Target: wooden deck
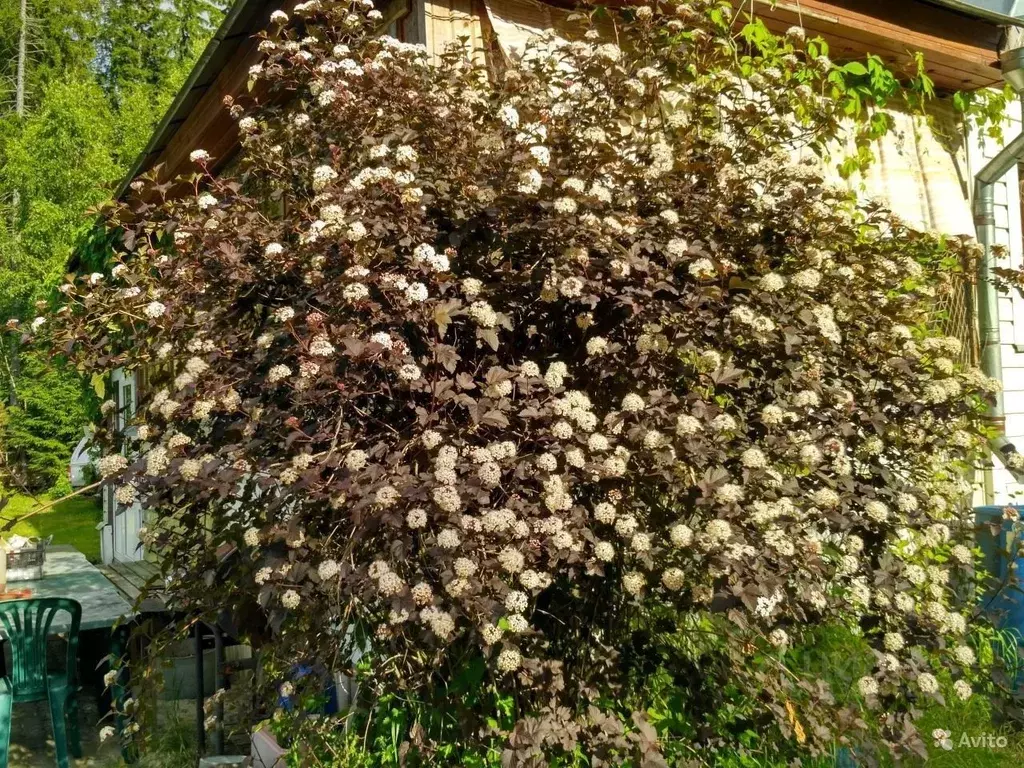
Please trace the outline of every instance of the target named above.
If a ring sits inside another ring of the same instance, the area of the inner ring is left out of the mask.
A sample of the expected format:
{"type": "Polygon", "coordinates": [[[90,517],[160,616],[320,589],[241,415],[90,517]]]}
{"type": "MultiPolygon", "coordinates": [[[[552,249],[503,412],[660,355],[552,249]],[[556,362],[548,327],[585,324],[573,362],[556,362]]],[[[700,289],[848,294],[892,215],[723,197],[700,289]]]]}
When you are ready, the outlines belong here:
{"type": "Polygon", "coordinates": [[[147,596],[137,608],[143,613],[161,612],[165,610],[165,605],[160,587],[160,576],[156,564],[144,561],[126,562],[116,561],[108,565],[97,565],[98,568],[126,599],[131,604],[135,607],[141,593],[148,588],[147,596]]]}

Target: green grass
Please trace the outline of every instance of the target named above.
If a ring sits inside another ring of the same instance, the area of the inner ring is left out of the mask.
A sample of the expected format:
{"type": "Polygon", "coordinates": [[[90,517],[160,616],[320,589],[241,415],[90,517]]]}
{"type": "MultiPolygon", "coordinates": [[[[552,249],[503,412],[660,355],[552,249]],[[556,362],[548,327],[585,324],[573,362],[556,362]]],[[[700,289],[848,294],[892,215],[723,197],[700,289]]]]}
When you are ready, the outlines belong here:
{"type": "Polygon", "coordinates": [[[930,708],[916,725],[924,738],[929,749],[928,768],[1018,768],[1024,764],[1024,733],[1008,724],[1000,724],[994,721],[991,703],[982,695],[974,695],[968,702],[948,701],[948,708],[930,708]],[[950,732],[953,749],[948,751],[933,746],[931,734],[936,727],[950,732]],[[992,748],[976,740],[975,745],[960,742],[965,733],[969,739],[988,735],[1005,737],[1005,746],[992,748]]]}
{"type": "MultiPolygon", "coordinates": [[[[1024,733],[1018,725],[1000,721],[985,693],[977,693],[964,703],[947,691],[946,706],[931,705],[924,708],[922,717],[915,724],[929,751],[928,768],[1024,768],[1024,733]],[[953,749],[948,751],[934,744],[932,733],[936,728],[950,732],[953,749]],[[988,735],[1005,739],[1004,746],[989,746],[980,740],[988,735]],[[966,733],[968,740],[965,744],[960,741],[966,733]]],[[[804,675],[820,676],[829,682],[840,704],[857,704],[856,680],[872,671],[873,661],[869,647],[865,640],[838,626],[824,626],[816,629],[806,645],[794,650],[792,660],[795,669],[804,675]]],[[[894,764],[885,757],[880,765],[890,768],[894,764]]],[[[761,764],[781,768],[785,764],[769,762],[761,764]]],[[[917,765],[921,762],[913,759],[906,764],[917,765]]]]}
{"type": "MultiPolygon", "coordinates": [[[[94,497],[77,497],[61,502],[52,508],[15,525],[13,532],[24,536],[37,537],[53,536],[52,545],[72,545],[81,552],[92,562],[100,562],[100,535],[96,528],[102,517],[102,509],[94,497]]],[[[22,495],[14,495],[0,513],[4,521],[23,516],[41,503],[22,495]]]]}

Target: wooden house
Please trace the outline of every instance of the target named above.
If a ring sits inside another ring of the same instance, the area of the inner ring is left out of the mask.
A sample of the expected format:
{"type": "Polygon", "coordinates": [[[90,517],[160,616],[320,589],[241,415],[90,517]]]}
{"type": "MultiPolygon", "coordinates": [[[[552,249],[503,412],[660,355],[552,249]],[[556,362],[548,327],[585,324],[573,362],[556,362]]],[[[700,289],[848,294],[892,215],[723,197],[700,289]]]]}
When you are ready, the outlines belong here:
{"type": "MultiPolygon", "coordinates": [[[[733,0],[738,25],[752,12],[764,19],[769,28],[780,32],[795,25],[829,42],[831,59],[841,61],[876,54],[898,72],[914,66],[914,52],[923,53],[927,73],[941,94],[934,104],[937,124],[909,114],[895,114],[896,130],[877,147],[878,161],[865,178],[853,180],[867,194],[887,198],[896,212],[924,227],[960,234],[974,234],[970,202],[973,174],[999,147],[998,142],[958,125],[948,97],[955,92],[1002,86],[999,50],[1006,28],[1024,24],[1010,14],[1013,3],[988,0],[733,0]]],[[[224,97],[246,95],[250,67],[261,59],[255,36],[282,4],[265,0],[237,0],[116,194],[131,195],[130,180],[158,166],[166,179],[191,170],[189,154],[200,147],[215,157],[215,170],[229,164],[239,145],[236,124],[223,105],[224,97]]],[[[386,32],[405,42],[420,43],[435,53],[452,41],[467,37],[477,56],[513,58],[530,36],[545,29],[566,30],[567,4],[562,0],[549,4],[525,0],[378,0],[386,32]]],[[[1006,321],[1004,366],[1015,377],[1007,382],[1015,410],[1007,416],[1007,431],[1024,439],[1024,297],[1008,297],[999,308],[1006,321]]],[[[145,514],[137,507],[121,513],[109,498],[102,532],[105,561],[143,558],[137,535],[145,514]]],[[[1015,172],[1005,178],[997,192],[998,239],[1007,246],[1010,262],[1021,264],[1021,200],[1015,172]]],[[[123,424],[134,412],[146,382],[117,370],[112,378],[123,424]]],[[[968,303],[951,308],[961,334],[975,338],[968,303]]],[[[1014,105],[1006,137],[1020,132],[1020,109],[1014,105]]]]}

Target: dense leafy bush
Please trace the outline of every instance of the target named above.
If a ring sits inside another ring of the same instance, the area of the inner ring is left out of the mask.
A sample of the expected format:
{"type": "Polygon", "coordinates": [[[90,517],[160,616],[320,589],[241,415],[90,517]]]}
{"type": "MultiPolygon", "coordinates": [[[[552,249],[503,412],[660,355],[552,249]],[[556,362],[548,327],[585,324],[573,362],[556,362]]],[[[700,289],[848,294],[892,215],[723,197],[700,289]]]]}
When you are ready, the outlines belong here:
{"type": "MultiPolygon", "coordinates": [[[[949,669],[958,696],[969,697],[973,652],[962,642],[969,622],[953,590],[973,569],[965,522],[958,515],[990,380],[956,363],[960,343],[929,331],[934,303],[967,246],[912,231],[879,207],[858,208],[847,192],[824,183],[816,167],[788,162],[794,143],[825,147],[842,112],[826,91],[832,63],[805,51],[799,31],[741,56],[732,39],[727,5],[700,2],[606,13],[575,42],[536,41],[522,59],[489,73],[455,49],[431,63],[423,49],[371,35],[379,16],[368,3],[335,5],[312,0],[275,17],[252,76],[264,103],[231,106],[244,140],[237,172],[215,179],[200,148],[187,193],[139,180],[136,199],[110,215],[129,234],[110,274],[65,285],[66,305],[31,325],[89,373],[120,365],[164,370],[140,416],[137,458],[111,452],[100,465],[122,504],[140,498],[159,514],[147,540],[164,553],[170,599],[195,612],[230,611],[290,696],[292,665],[314,658],[343,669],[361,652],[362,713],[375,718],[389,701],[423,702],[401,726],[402,752],[452,765],[451,744],[515,764],[661,765],[711,742],[721,701],[743,701],[739,727],[765,730],[769,718],[795,748],[816,752],[875,735],[896,752],[923,747],[909,716],[914,704],[943,697],[936,673],[949,669]],[[869,643],[873,664],[840,692],[787,653],[821,625],[846,626],[869,643]],[[476,704],[463,712],[444,686],[466,678],[476,704]]],[[[332,726],[324,720],[299,722],[310,750],[310,731],[332,726]]]]}

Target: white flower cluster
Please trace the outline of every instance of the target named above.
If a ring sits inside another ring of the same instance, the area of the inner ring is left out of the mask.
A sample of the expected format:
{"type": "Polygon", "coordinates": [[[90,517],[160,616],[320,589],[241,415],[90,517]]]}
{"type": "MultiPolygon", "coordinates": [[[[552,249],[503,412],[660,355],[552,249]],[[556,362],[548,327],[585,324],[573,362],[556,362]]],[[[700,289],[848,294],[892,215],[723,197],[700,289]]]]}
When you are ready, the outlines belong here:
{"type": "Polygon", "coordinates": [[[118,474],[128,467],[128,463],[127,458],[120,454],[108,454],[100,459],[98,463],[98,468],[99,472],[102,477],[107,477],[118,474]]]}

